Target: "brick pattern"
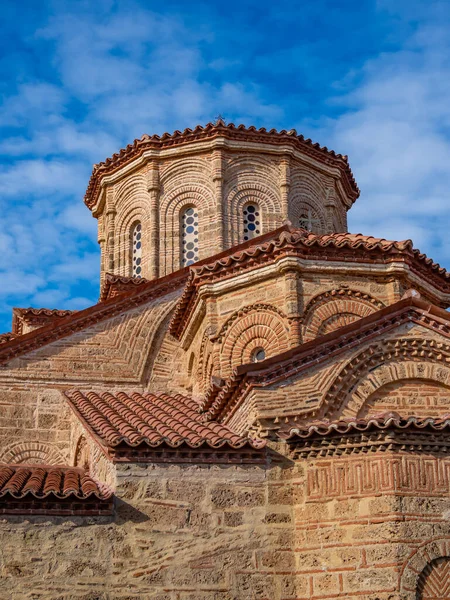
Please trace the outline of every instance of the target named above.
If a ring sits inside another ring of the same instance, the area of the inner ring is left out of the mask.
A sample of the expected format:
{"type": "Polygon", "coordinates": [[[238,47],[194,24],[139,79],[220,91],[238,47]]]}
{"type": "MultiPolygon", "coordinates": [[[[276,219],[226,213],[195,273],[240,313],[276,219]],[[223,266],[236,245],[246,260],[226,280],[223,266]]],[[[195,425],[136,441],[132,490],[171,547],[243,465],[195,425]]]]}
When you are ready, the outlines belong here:
{"type": "Polygon", "coordinates": [[[303,341],[306,342],[337,329],[383,308],[383,303],[367,294],[349,289],[335,289],[337,290],[328,291],[312,299],[305,308],[303,319],[303,341]]]}
{"type": "Polygon", "coordinates": [[[443,557],[433,561],[425,568],[421,575],[417,589],[417,593],[418,600],[445,600],[450,598],[450,557],[443,557]]]}
{"type": "Polygon", "coordinates": [[[336,185],[334,177],[312,164],[307,167],[296,159],[287,159],[283,153],[264,152],[264,142],[255,147],[236,147],[231,151],[209,146],[200,147],[194,152],[181,148],[171,157],[153,158],[106,186],[106,200],[93,212],[99,222],[99,237],[101,248],[101,278],[103,282],[107,271],[122,276],[132,276],[131,245],[131,231],[136,221],[142,224],[142,276],[149,279],[174,272],[180,268],[181,214],[186,207],[194,205],[199,216],[199,258],[203,259],[243,242],[243,206],[252,201],[260,206],[262,234],[275,229],[290,217],[297,226],[301,214],[311,208],[321,218],[317,233],[346,231],[346,212],[348,208],[348,194],[336,185]]]}
{"type": "Polygon", "coordinates": [[[264,348],[267,358],[281,353],[287,350],[289,346],[289,325],[285,317],[271,307],[256,306],[248,308],[239,314],[239,318],[233,315],[230,323],[225,324],[221,336],[223,340],[219,351],[220,359],[220,374],[223,378],[230,376],[234,367],[251,362],[253,353],[258,348],[264,348]]]}
{"type": "Polygon", "coordinates": [[[395,411],[403,415],[430,416],[448,415],[450,407],[450,386],[430,380],[412,378],[388,383],[380,387],[375,393],[368,397],[359,413],[361,417],[366,415],[391,411],[395,411]]]}
{"type": "Polygon", "coordinates": [[[390,454],[365,458],[343,459],[335,458],[332,463],[318,460],[308,471],[306,496],[311,500],[315,500],[345,497],[362,497],[380,493],[385,494],[393,494],[398,493],[415,495],[440,497],[449,493],[450,489],[450,458],[440,459],[431,457],[409,456],[391,457],[390,454]]]}

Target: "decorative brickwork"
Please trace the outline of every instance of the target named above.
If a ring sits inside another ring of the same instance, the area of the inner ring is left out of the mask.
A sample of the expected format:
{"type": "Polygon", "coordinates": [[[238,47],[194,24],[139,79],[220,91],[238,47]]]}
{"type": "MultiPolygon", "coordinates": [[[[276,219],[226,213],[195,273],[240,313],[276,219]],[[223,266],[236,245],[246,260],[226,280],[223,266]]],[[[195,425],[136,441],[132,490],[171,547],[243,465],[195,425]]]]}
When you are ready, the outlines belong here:
{"type": "Polygon", "coordinates": [[[305,309],[303,320],[303,341],[306,342],[324,334],[329,333],[338,329],[383,308],[383,303],[364,293],[348,289],[336,289],[321,294],[312,299],[305,309]]]}
{"type": "Polygon", "coordinates": [[[347,232],[347,212],[359,194],[346,158],[291,132],[227,126],[220,118],[214,125],[140,139],[94,169],[85,200],[98,222],[98,239],[101,249],[101,295],[98,304],[78,312],[43,309],[14,309],[12,332],[0,335],[0,478],[1,598],[77,599],[238,600],[449,600],[450,558],[450,315],[450,274],[406,241],[392,241],[347,232]]]}
{"type": "Polygon", "coordinates": [[[225,377],[231,375],[233,367],[250,362],[254,350],[258,348],[264,348],[267,358],[279,354],[288,349],[289,345],[289,324],[281,312],[267,305],[248,306],[234,314],[224,325],[219,335],[219,341],[221,341],[220,354],[220,376],[225,377]]]}
{"type": "Polygon", "coordinates": [[[20,441],[9,446],[0,453],[0,464],[36,464],[59,465],[66,464],[66,459],[56,446],[42,442],[20,441]]]}
{"type": "MultiPolygon", "coordinates": [[[[425,417],[435,417],[449,414],[450,400],[450,386],[439,382],[426,379],[426,373],[421,372],[422,378],[401,379],[382,385],[377,391],[367,398],[358,416],[362,416],[391,411],[395,411],[404,415],[411,415],[425,417]]],[[[439,377],[439,373],[436,373],[436,369],[427,369],[433,377],[439,377]]],[[[393,376],[392,369],[382,375],[387,378],[393,376]]],[[[419,370],[414,368],[415,363],[408,366],[410,371],[419,370]]],[[[402,365],[403,369],[407,365],[402,365]]]]}
{"type": "Polygon", "coordinates": [[[450,598],[450,557],[444,557],[431,561],[421,574],[417,588],[417,600],[445,600],[450,598]]]}

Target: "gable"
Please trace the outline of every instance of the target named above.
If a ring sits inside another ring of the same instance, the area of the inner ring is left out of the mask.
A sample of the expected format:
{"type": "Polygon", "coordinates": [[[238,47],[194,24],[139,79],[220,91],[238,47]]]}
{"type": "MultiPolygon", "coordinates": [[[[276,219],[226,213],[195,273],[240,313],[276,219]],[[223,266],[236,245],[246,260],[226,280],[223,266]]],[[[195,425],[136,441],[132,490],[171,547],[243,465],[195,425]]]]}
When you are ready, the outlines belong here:
{"type": "Polygon", "coordinates": [[[450,331],[447,312],[427,306],[421,301],[411,300],[400,302],[319,339],[302,345],[284,354],[257,365],[244,365],[228,380],[220,391],[210,394],[202,405],[209,415],[241,431],[243,427],[257,427],[264,430],[281,429],[304,419],[333,418],[342,414],[357,415],[368,398],[385,384],[406,379],[437,382],[446,385],[450,382],[450,370],[446,362],[450,355],[450,331]]]}
{"type": "Polygon", "coordinates": [[[64,382],[77,381],[102,382],[113,381],[136,382],[142,378],[146,362],[152,350],[155,335],[161,324],[173,308],[180,292],[175,291],[140,306],[85,328],[68,336],[31,351],[0,365],[0,386],[2,380],[6,382],[12,378],[24,378],[36,380],[58,380],[64,382]]]}

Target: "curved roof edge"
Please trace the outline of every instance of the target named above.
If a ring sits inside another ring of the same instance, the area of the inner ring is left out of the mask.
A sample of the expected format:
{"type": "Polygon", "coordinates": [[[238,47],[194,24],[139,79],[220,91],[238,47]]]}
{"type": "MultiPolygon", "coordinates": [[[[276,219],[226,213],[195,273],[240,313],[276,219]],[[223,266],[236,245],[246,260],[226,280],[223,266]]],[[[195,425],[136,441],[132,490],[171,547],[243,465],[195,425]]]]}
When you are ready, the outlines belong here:
{"type": "Polygon", "coordinates": [[[136,139],[130,144],[102,162],[95,164],[88,185],[84,199],[85,204],[91,209],[95,205],[103,176],[114,172],[139,157],[148,149],[163,149],[213,138],[222,137],[244,141],[279,144],[294,144],[304,152],[320,161],[337,167],[342,171],[348,188],[348,192],[353,202],[359,197],[360,192],[348,162],[348,157],[323,147],[300,134],[295,129],[278,131],[275,129],[257,128],[253,126],[247,127],[242,124],[237,126],[232,123],[225,125],[222,121],[215,124],[209,123],[204,126],[198,125],[193,129],[187,128],[182,132],[177,130],[172,133],[165,133],[161,136],[144,134],[140,139],[136,139]]]}

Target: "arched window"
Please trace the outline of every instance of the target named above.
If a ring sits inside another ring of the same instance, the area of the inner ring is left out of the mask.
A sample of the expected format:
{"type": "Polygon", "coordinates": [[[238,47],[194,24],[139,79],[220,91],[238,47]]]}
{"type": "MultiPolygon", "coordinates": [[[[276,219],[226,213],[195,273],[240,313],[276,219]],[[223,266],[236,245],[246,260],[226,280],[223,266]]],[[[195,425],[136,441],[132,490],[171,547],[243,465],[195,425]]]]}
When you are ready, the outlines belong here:
{"type": "Polygon", "coordinates": [[[243,211],[243,238],[245,242],[261,234],[261,223],[259,206],[254,203],[249,203],[244,206],[243,211]]]}
{"type": "Polygon", "coordinates": [[[140,222],[138,222],[133,225],[131,235],[132,266],[132,277],[142,278],[142,226],[140,222]]]}
{"type": "Polygon", "coordinates": [[[199,228],[198,213],[196,207],[188,207],[181,213],[181,238],[180,242],[181,250],[181,264],[183,267],[191,265],[199,260],[199,228]]]}
{"type": "Polygon", "coordinates": [[[322,223],[317,213],[310,208],[305,207],[301,212],[298,223],[298,226],[309,231],[319,232],[321,229],[322,223]]]}

